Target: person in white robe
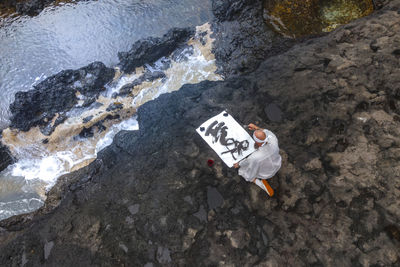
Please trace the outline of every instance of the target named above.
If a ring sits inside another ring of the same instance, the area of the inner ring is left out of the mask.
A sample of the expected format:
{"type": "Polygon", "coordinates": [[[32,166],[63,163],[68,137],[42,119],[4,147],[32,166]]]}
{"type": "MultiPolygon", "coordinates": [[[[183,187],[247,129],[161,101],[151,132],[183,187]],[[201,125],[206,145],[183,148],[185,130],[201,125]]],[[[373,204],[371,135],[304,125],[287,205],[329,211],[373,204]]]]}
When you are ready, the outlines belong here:
{"type": "Polygon", "coordinates": [[[273,190],[265,180],[271,178],[277,173],[281,167],[281,157],[279,153],[278,139],[271,131],[261,128],[251,123],[248,125],[249,129],[254,131],[253,136],[257,150],[245,159],[234,165],[235,168],[239,168],[239,173],[246,181],[255,183],[268,193],[271,197],[273,194],[273,190]]]}

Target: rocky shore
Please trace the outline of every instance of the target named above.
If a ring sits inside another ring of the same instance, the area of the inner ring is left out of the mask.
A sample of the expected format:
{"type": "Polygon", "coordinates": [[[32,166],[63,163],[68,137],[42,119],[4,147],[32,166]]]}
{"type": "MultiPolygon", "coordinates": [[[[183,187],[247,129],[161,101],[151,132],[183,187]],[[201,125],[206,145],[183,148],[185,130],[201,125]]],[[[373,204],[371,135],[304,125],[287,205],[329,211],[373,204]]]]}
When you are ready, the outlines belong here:
{"type": "MultiPolygon", "coordinates": [[[[2,13],[6,13],[6,14],[15,12],[20,15],[36,16],[45,8],[50,5],[54,3],[62,2],[63,1],[53,0],[2,0],[0,3],[0,15],[2,15],[2,13]]],[[[67,2],[76,2],[77,0],[71,0],[67,2]]],[[[80,1],[90,1],[88,0],[78,0],[80,1]]]]}
{"type": "Polygon", "coordinates": [[[24,0],[20,1],[14,0],[5,0],[0,3],[0,11],[3,9],[7,10],[8,9],[21,15],[25,15],[34,16],[38,15],[45,7],[54,2],[56,1],[54,0],[24,0]]]}
{"type": "Polygon", "coordinates": [[[86,100],[83,106],[88,106],[93,103],[100,93],[104,89],[104,85],[109,82],[114,78],[115,70],[107,67],[102,62],[94,62],[85,67],[75,70],[64,70],[57,74],[46,79],[34,87],[34,89],[26,92],[16,92],[14,102],[9,106],[12,114],[10,127],[24,131],[28,131],[32,127],[40,125],[47,136],[52,132],[52,131],[65,117],[64,113],[68,111],[77,104],[79,99],[77,94],[86,100]],[[55,122],[50,123],[57,113],[59,115],[55,122]]]}
{"type": "Polygon", "coordinates": [[[5,145],[1,144],[0,145],[0,171],[3,171],[9,165],[13,163],[14,161],[13,156],[12,156],[10,151],[9,150],[5,145]]]}
{"type": "Polygon", "coordinates": [[[213,25],[216,40],[214,49],[220,72],[227,78],[223,81],[184,85],[179,91],[162,95],[138,108],[139,131],[121,131],[115,138],[112,145],[100,152],[97,159],[87,167],[62,177],[49,193],[45,206],[32,214],[16,216],[0,222],[0,262],[6,266],[307,266],[398,266],[400,262],[400,166],[400,68],[400,0],[394,0],[370,16],[348,24],[329,34],[296,44],[273,33],[260,22],[261,1],[215,1],[213,6],[216,19],[213,25]],[[281,170],[270,182],[277,194],[270,199],[257,186],[247,183],[232,169],[226,167],[195,131],[201,123],[226,108],[242,124],[254,122],[273,131],[279,139],[283,162],[281,170]],[[215,160],[214,167],[208,167],[206,161],[211,158],[215,160]]]}
{"type": "MultiPolygon", "coordinates": [[[[50,135],[58,125],[67,119],[66,113],[73,108],[84,108],[94,104],[99,97],[100,93],[105,90],[105,86],[113,80],[116,74],[115,69],[107,67],[101,62],[95,62],[76,70],[64,70],[46,79],[33,87],[33,89],[25,92],[16,92],[14,101],[10,106],[10,111],[12,112],[10,128],[23,131],[27,131],[36,126],[40,126],[40,131],[45,135],[50,135]]],[[[145,64],[151,64],[162,57],[168,56],[177,49],[183,46],[195,33],[194,29],[186,28],[181,29],[173,28],[167,32],[164,36],[155,38],[151,37],[135,42],[129,52],[119,52],[118,56],[120,60],[119,66],[122,72],[129,73],[135,72],[135,69],[145,64]]],[[[132,83],[127,85],[125,89],[122,90],[121,94],[129,94],[133,87],[141,84],[145,81],[151,81],[156,79],[165,77],[165,74],[161,71],[152,72],[148,71],[132,83]]]]}
{"type": "Polygon", "coordinates": [[[227,77],[251,72],[255,70],[264,59],[272,55],[276,55],[287,50],[295,44],[297,40],[284,38],[270,29],[263,20],[263,1],[259,0],[231,0],[229,1],[214,1],[212,6],[215,17],[215,22],[212,27],[216,40],[213,49],[217,63],[218,68],[218,72],[227,77]]]}

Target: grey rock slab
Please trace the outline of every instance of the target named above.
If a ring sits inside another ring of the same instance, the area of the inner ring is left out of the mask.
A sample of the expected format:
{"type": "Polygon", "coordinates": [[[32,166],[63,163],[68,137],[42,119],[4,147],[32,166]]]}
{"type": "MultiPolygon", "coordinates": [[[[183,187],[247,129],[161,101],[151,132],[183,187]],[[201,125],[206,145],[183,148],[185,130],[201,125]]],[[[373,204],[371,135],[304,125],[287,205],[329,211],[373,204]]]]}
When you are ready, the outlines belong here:
{"type": "Polygon", "coordinates": [[[275,122],[279,122],[282,120],[283,114],[282,110],[280,108],[277,104],[273,103],[270,103],[272,104],[268,104],[265,108],[264,111],[270,121],[275,122]]]}
{"type": "Polygon", "coordinates": [[[250,240],[250,235],[247,231],[243,229],[238,229],[240,230],[235,230],[233,231],[229,230],[225,232],[226,236],[230,239],[230,244],[231,242],[232,247],[242,249],[249,244],[250,240]]]}
{"type": "Polygon", "coordinates": [[[265,246],[268,246],[268,241],[269,243],[267,236],[266,237],[265,233],[261,232],[263,233],[261,233],[263,242],[265,246]]]}
{"type": "Polygon", "coordinates": [[[51,251],[54,246],[54,242],[52,241],[48,242],[46,242],[44,246],[44,257],[46,261],[50,255],[51,251]]]}
{"type": "Polygon", "coordinates": [[[191,197],[189,196],[185,196],[184,198],[184,202],[185,201],[190,204],[193,205],[193,201],[191,197]]]}
{"type": "Polygon", "coordinates": [[[207,215],[206,210],[205,210],[203,205],[201,205],[198,212],[194,213],[194,216],[198,218],[199,220],[203,222],[207,222],[207,215]]]}
{"type": "Polygon", "coordinates": [[[134,223],[134,219],[130,216],[127,216],[125,220],[125,221],[128,225],[132,225],[134,223]]]}
{"type": "Polygon", "coordinates": [[[25,250],[22,255],[21,261],[21,265],[22,267],[25,266],[28,261],[26,257],[26,255],[25,250]]]}
{"type": "Polygon", "coordinates": [[[128,207],[129,212],[133,215],[137,214],[139,211],[140,206],[139,204],[135,204],[128,207]]]}
{"type": "Polygon", "coordinates": [[[207,186],[207,201],[209,209],[213,209],[219,207],[223,205],[224,199],[217,189],[214,187],[207,186]]]}
{"type": "Polygon", "coordinates": [[[169,249],[164,247],[158,246],[157,253],[157,259],[159,263],[163,264],[167,264],[167,263],[171,262],[170,252],[169,249]]]}
{"type": "Polygon", "coordinates": [[[126,253],[128,253],[128,249],[126,245],[121,243],[120,242],[119,247],[126,253]]]}

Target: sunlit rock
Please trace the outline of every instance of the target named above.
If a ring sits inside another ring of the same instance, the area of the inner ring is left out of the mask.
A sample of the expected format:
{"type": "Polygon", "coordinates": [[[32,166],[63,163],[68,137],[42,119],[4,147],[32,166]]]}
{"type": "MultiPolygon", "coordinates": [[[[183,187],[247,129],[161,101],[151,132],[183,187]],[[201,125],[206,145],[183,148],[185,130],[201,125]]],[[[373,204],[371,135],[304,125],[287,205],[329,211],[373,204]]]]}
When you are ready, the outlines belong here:
{"type": "Polygon", "coordinates": [[[299,37],[311,34],[317,34],[331,31],[339,26],[347,23],[355,19],[363,17],[370,14],[374,9],[373,1],[369,0],[309,0],[272,0],[264,2],[264,18],[268,24],[274,28],[278,32],[289,37],[299,37]]]}

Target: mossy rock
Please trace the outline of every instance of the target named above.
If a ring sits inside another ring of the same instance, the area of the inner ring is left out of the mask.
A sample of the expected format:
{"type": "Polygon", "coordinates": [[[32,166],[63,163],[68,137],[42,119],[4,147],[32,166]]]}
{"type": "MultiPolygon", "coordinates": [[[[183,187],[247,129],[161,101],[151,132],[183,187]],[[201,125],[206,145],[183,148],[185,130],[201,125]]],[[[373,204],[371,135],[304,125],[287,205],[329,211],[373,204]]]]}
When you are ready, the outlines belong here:
{"type": "Polygon", "coordinates": [[[341,25],[346,24],[355,19],[368,15],[373,12],[374,6],[372,0],[268,0],[264,2],[264,18],[268,24],[281,34],[294,38],[312,34],[317,34],[331,31],[341,25]]]}

